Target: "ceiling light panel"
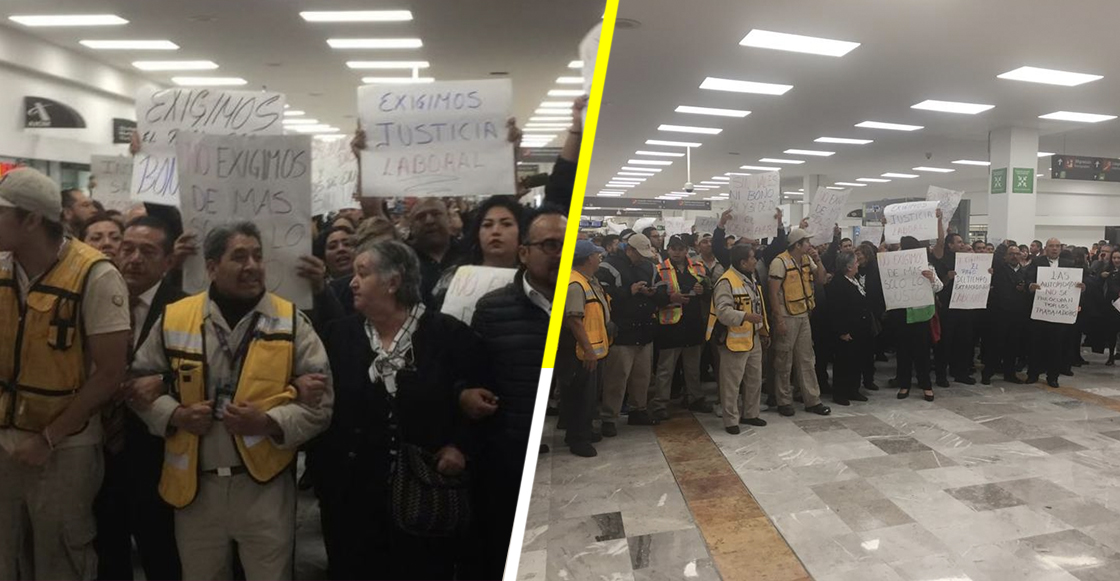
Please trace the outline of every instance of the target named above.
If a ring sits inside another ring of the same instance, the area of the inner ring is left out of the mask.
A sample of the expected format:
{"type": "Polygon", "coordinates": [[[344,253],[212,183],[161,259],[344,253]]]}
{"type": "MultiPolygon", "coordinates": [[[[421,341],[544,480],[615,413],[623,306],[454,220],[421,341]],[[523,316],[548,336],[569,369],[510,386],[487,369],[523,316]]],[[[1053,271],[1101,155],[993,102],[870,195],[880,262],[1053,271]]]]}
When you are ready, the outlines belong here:
{"type": "Polygon", "coordinates": [[[940,173],[951,173],[956,170],[949,168],[943,168],[924,166],[920,166],[912,168],[913,171],[927,172],[940,173]]]}
{"type": "Polygon", "coordinates": [[[88,14],[84,15],[20,15],[10,16],[9,20],[28,27],[68,27],[91,26],[110,26],[127,24],[129,21],[118,16],[109,14],[88,14]]]}
{"type": "Polygon", "coordinates": [[[282,122],[283,125],[312,125],[320,123],[317,119],[301,118],[297,118],[295,119],[283,119],[282,122]]]}
{"type": "Polygon", "coordinates": [[[784,33],[755,29],[746,35],[739,44],[743,46],[836,57],[842,57],[858,47],[860,43],[784,33]]]}
{"type": "Polygon", "coordinates": [[[873,140],[829,137],[820,137],[813,141],[820,143],[846,144],[859,145],[864,145],[873,143],[873,140]]]}
{"type": "Polygon", "coordinates": [[[662,124],[657,129],[661,131],[698,134],[713,135],[717,135],[721,133],[723,129],[705,127],[662,124]]]}
{"type": "Polygon", "coordinates": [[[635,155],[640,155],[656,157],[684,157],[685,153],[669,152],[652,151],[644,150],[639,150],[635,152],[635,155]]]}
{"type": "Polygon", "coordinates": [[[633,167],[625,166],[620,169],[627,171],[655,172],[661,172],[662,170],[661,168],[633,167]]]}
{"type": "Polygon", "coordinates": [[[672,165],[673,161],[653,160],[635,159],[631,159],[627,161],[628,164],[637,165],[664,166],[672,165]]]}
{"type": "Polygon", "coordinates": [[[696,142],[686,142],[662,140],[648,140],[644,143],[647,145],[666,146],[673,147],[691,147],[698,148],[703,144],[696,142]]]}
{"type": "Polygon", "coordinates": [[[1039,151],[1037,155],[1039,157],[1049,157],[1055,155],[1054,153],[1050,152],[1043,152],[1039,151]]]}
{"type": "Polygon", "coordinates": [[[556,81],[557,84],[572,84],[579,85],[584,83],[584,77],[565,76],[561,76],[556,81]]]}
{"type": "Polygon", "coordinates": [[[219,68],[218,64],[211,61],[136,61],[131,64],[136,68],[145,71],[180,71],[203,70],[213,70],[219,68]]]}
{"type": "Polygon", "coordinates": [[[414,20],[410,10],[372,10],[370,11],[306,11],[298,13],[307,22],[399,22],[414,20]]]}
{"type": "Polygon", "coordinates": [[[432,77],[396,77],[373,76],[362,78],[362,82],[368,84],[419,84],[432,83],[435,79],[432,77]]]}
{"type": "Polygon", "coordinates": [[[580,90],[568,89],[553,89],[548,91],[547,95],[550,97],[576,97],[584,95],[584,91],[580,90]]]}
{"type": "Polygon", "coordinates": [[[380,69],[385,70],[396,69],[407,70],[429,68],[430,64],[428,61],[346,61],[346,67],[353,69],[380,69]]]}
{"type": "Polygon", "coordinates": [[[423,46],[421,39],[417,38],[343,38],[341,39],[328,39],[327,42],[330,47],[336,49],[417,49],[423,46]]]}
{"type": "Polygon", "coordinates": [[[709,77],[707,77],[699,87],[702,89],[745,93],[773,95],[783,95],[794,87],[791,85],[787,85],[709,77]]]}
{"type": "Polygon", "coordinates": [[[850,182],[836,182],[836,186],[859,187],[865,187],[869,184],[864,183],[850,182]]]}
{"type": "Polygon", "coordinates": [[[1040,119],[1076,122],[1083,123],[1096,123],[1116,119],[1116,115],[1108,115],[1062,111],[1039,116],[1040,119]]]}
{"type": "Polygon", "coordinates": [[[857,182],[880,183],[887,183],[891,181],[890,179],[874,178],[857,178],[857,182]]]}
{"type": "Polygon", "coordinates": [[[574,60],[569,63],[568,68],[575,69],[579,69],[583,67],[585,63],[581,60],[574,60]]]}
{"type": "Polygon", "coordinates": [[[790,164],[793,165],[805,163],[805,160],[799,160],[776,158],[763,158],[758,161],[764,163],[790,164]]]}
{"type": "Polygon", "coordinates": [[[912,179],[920,177],[919,175],[915,174],[909,174],[889,172],[887,173],[883,173],[881,177],[891,178],[908,179],[912,179]]]}
{"type": "Polygon", "coordinates": [[[855,127],[873,129],[877,129],[901,131],[913,131],[923,129],[923,126],[881,122],[875,121],[865,121],[855,125],[855,127]]]}
{"type": "Polygon", "coordinates": [[[927,100],[910,107],[913,109],[926,110],[951,113],[974,115],[994,108],[994,105],[979,104],[959,102],[932,100],[927,100]]]}
{"type": "Polygon", "coordinates": [[[296,117],[305,115],[305,112],[300,110],[284,110],[284,117],[296,117]]]}
{"type": "Polygon", "coordinates": [[[714,108],[691,106],[685,106],[683,105],[676,108],[674,112],[681,113],[707,115],[714,116],[733,117],[742,118],[747,116],[752,112],[744,110],[714,108]]]}
{"type": "Polygon", "coordinates": [[[983,166],[990,166],[990,162],[986,161],[961,159],[963,160],[954,160],[950,163],[962,165],[983,166]]]}
{"type": "Polygon", "coordinates": [[[646,178],[654,176],[656,174],[647,174],[639,172],[617,172],[616,175],[617,176],[645,177],[646,178]]]}
{"type": "Polygon", "coordinates": [[[248,83],[245,79],[237,77],[173,77],[172,82],[180,86],[240,86],[248,83]]]}
{"type": "Polygon", "coordinates": [[[743,169],[759,171],[778,171],[782,168],[777,167],[745,165],[740,167],[740,169],[743,169]]]}
{"type": "Polygon", "coordinates": [[[793,149],[788,149],[782,153],[793,155],[815,156],[820,157],[826,157],[834,155],[836,153],[831,151],[815,150],[793,149]]]}
{"type": "Polygon", "coordinates": [[[1002,79],[1056,85],[1072,87],[1102,79],[1104,76],[1025,66],[996,76],[1002,79]]]}
{"type": "Polygon", "coordinates": [[[178,50],[180,47],[176,44],[168,40],[81,40],[80,44],[88,48],[96,50],[178,50]]]}

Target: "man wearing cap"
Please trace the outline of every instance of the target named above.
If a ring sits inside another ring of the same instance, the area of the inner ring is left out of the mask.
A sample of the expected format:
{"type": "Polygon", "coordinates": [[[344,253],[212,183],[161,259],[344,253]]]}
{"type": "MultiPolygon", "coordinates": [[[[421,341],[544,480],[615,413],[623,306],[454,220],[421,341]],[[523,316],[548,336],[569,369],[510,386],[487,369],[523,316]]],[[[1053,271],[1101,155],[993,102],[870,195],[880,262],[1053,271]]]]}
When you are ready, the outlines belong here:
{"type": "Polygon", "coordinates": [[[36,169],[19,168],[0,177],[0,451],[0,551],[0,579],[93,579],[97,573],[92,504],[103,479],[101,407],[113,398],[125,375],[130,324],[127,287],[122,277],[103,254],[64,234],[59,186],[36,169]]]}
{"type": "Polygon", "coordinates": [[[600,270],[600,281],[611,299],[612,317],[618,328],[618,334],[605,361],[602,409],[602,435],[608,437],[617,435],[616,424],[624,397],[629,392],[632,408],[628,417],[628,425],[654,425],[658,423],[646,410],[647,396],[652,365],[653,344],[658,326],[656,315],[659,308],[669,303],[669,296],[663,287],[654,287],[655,272],[653,262],[657,257],[648,237],[642,234],[634,234],[628,240],[624,257],[610,257],[600,270]]]}
{"type": "Polygon", "coordinates": [[[593,435],[592,427],[601,368],[597,363],[608,355],[610,343],[610,304],[603,289],[595,277],[605,250],[587,240],[579,240],[576,244],[573,261],[573,270],[565,304],[565,314],[556,364],[556,376],[560,388],[561,414],[566,427],[565,441],[574,455],[592,457],[598,454],[591,444],[602,436],[593,435]]]}
{"type": "Polygon", "coordinates": [[[687,258],[688,245],[681,236],[676,235],[670,238],[668,245],[669,258],[659,264],[657,285],[664,286],[670,301],[659,309],[657,319],[656,345],[658,350],[655,390],[650,406],[655,418],[660,420],[668,418],[667,406],[677,362],[682,358],[685,384],[685,398],[691,411],[705,413],[712,412],[712,404],[706,401],[700,390],[700,360],[705,338],[705,324],[704,311],[709,304],[710,288],[707,283],[704,265],[687,258]]]}
{"type": "Polygon", "coordinates": [[[828,415],[831,410],[820,402],[820,392],[816,377],[809,315],[815,307],[814,284],[815,279],[825,280],[826,273],[817,251],[811,244],[808,232],[802,228],[796,228],[789,232],[787,250],[775,257],[769,267],[769,297],[773,318],[775,386],[778,410],[783,416],[794,416],[790,375],[795,364],[801,384],[801,393],[806,410],[821,415],[828,415]]]}

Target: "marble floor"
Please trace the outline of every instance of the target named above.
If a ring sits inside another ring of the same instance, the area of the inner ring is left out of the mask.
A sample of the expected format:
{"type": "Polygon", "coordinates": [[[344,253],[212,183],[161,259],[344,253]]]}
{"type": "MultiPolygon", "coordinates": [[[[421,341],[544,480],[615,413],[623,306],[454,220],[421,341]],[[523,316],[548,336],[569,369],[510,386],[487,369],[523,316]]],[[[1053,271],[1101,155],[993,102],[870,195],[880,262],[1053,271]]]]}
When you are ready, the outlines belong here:
{"type": "MultiPolygon", "coordinates": [[[[897,400],[893,389],[870,393],[871,401],[833,409],[833,416],[762,414],[770,425],[730,436],[716,415],[679,413],[658,428],[619,426],[619,436],[597,444],[600,456],[587,460],[568,453],[551,417],[542,440],[553,448],[539,458],[518,580],[583,580],[738,579],[844,581],[1095,581],[1120,579],[1120,388],[1118,368],[1103,366],[1103,357],[1085,354],[1092,364],[1075,370],[1076,377],[1063,377],[1061,390],[1001,383],[938,389],[936,402],[924,402],[916,389],[908,400],[897,400]]],[[[894,363],[879,364],[881,386],[894,363]]]]}

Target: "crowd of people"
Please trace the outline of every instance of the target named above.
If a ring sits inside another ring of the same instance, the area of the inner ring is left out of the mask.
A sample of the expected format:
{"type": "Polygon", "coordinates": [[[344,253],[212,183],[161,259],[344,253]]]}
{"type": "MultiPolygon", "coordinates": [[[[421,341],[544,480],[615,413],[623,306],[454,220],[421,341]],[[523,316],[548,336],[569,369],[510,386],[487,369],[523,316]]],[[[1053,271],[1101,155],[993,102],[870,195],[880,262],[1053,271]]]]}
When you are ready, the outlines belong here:
{"type": "MultiPolygon", "coordinates": [[[[148,579],[292,579],[298,490],[312,488],[318,501],[330,579],[501,579],[516,511],[563,243],[580,138],[581,97],[573,111],[574,124],[545,189],[546,203],[534,208],[509,194],[479,200],[428,198],[401,200],[392,208],[379,198],[361,198],[361,207],[315,218],[313,254],[301,257],[297,272],[313,289],[313,309],[303,310],[267,290],[268,274],[258,225],[239,221],[214,227],[204,236],[184,229],[177,208],[150,204],[110,213],[79,189],[64,190],[35,168],[17,168],[0,177],[0,332],[0,522],[0,579],[131,579],[138,566],[148,579]],[[468,322],[440,311],[454,273],[465,264],[510,269],[514,281],[479,298],[468,322]],[[183,264],[201,254],[210,281],[208,290],[189,296],[183,290],[183,264]],[[297,480],[297,455],[306,454],[306,468],[297,480]]],[[[365,146],[361,132],[353,140],[355,151],[365,146]]],[[[510,139],[517,142],[521,132],[511,125],[510,139]]]]}
{"type": "Polygon", "coordinates": [[[695,413],[718,413],[727,432],[739,435],[742,425],[764,427],[763,406],[784,416],[795,416],[795,401],[808,413],[828,416],[832,410],[820,397],[829,394],[833,405],[850,406],[877,392],[876,367],[894,355],[895,367],[888,384],[904,400],[915,385],[927,401],[935,400],[934,387],[983,384],[1044,382],[1057,389],[1060,377],[1087,363],[1081,356],[1082,345],[1110,353],[1106,365],[1113,365],[1120,319],[1120,250],[1103,240],[1090,249],[1065,245],[1055,238],[1022,246],[1009,239],[995,244],[944,231],[939,209],[937,239],[923,242],[904,235],[898,244],[854,243],[835,225],[831,241],[811,237],[807,219],[792,229],[783,227],[781,211],[776,212],[774,236],[767,240],[736,239],[724,230],[733,215],[725,211],[713,231],[665,235],[655,226],[606,234],[583,231],[577,244],[556,365],[559,425],[573,455],[596,456],[594,443],[616,435],[622,413],[630,426],[655,425],[669,417],[667,402],[679,386],[680,406],[695,413]],[[933,306],[887,310],[878,253],[925,248],[929,263],[920,271],[934,297],[933,306]],[[1030,318],[1040,267],[1081,268],[1081,304],[1076,325],[1067,325],[1030,318]],[[991,281],[986,309],[951,309],[957,253],[992,253],[991,281]],[[700,385],[711,380],[718,385],[714,403],[700,385]]]}

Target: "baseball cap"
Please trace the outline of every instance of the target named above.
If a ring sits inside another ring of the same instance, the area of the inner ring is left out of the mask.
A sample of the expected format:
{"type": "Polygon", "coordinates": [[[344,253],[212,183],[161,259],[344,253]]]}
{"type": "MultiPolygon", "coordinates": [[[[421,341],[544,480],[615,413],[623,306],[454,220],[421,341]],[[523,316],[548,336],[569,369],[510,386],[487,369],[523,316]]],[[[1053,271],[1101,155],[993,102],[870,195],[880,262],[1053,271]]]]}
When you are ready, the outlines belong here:
{"type": "Polygon", "coordinates": [[[669,240],[665,248],[670,248],[674,246],[679,246],[685,248],[687,248],[689,245],[681,235],[673,235],[669,240]]]}
{"type": "Polygon", "coordinates": [[[806,230],[799,228],[793,228],[788,237],[788,246],[792,246],[803,240],[811,238],[811,235],[806,230]]]}
{"type": "Polygon", "coordinates": [[[640,233],[636,233],[628,239],[627,244],[640,254],[643,257],[651,259],[657,258],[657,256],[653,250],[652,245],[648,237],[640,233]]]}
{"type": "Polygon", "coordinates": [[[21,167],[10,171],[0,176],[0,207],[14,207],[39,214],[45,219],[57,223],[61,221],[62,204],[59,186],[50,178],[37,170],[26,167],[21,167]]]}
{"type": "Polygon", "coordinates": [[[583,240],[578,240],[575,245],[574,256],[576,259],[580,259],[588,257],[593,254],[604,254],[605,250],[591,241],[585,239],[583,240]]]}

